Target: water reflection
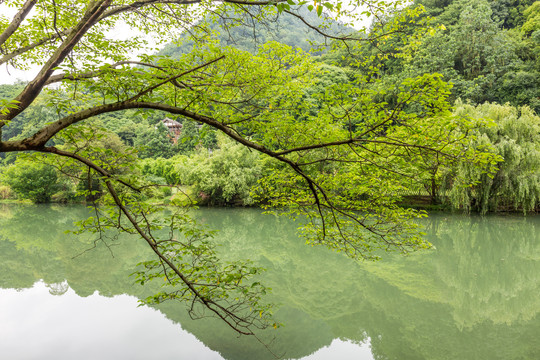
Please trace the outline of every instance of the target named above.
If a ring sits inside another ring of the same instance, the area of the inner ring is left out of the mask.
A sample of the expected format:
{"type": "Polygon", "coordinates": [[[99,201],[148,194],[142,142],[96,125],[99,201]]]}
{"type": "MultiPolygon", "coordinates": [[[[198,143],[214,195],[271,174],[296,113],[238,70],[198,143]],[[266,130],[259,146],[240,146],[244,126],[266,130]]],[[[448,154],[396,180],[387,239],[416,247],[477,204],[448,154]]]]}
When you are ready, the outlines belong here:
{"type": "MultiPolygon", "coordinates": [[[[212,227],[220,229],[219,240],[223,256],[231,258],[249,258],[268,269],[263,281],[274,290],[270,299],[281,304],[275,316],[287,326],[260,335],[274,352],[286,358],[347,358],[337,355],[338,347],[354,346],[356,359],[534,359],[540,352],[540,236],[536,230],[540,223],[539,217],[472,217],[435,215],[426,220],[426,231],[437,249],[404,257],[391,255],[376,263],[357,263],[322,248],[308,247],[295,234],[295,225],[283,217],[264,216],[254,210],[210,210],[199,211],[195,216],[212,227]],[[324,354],[330,344],[333,356],[324,354]],[[368,348],[373,354],[365,354],[368,348]]],[[[0,254],[0,288],[27,289],[42,278],[53,294],[69,293],[67,285],[79,296],[90,296],[97,291],[104,296],[128,294],[141,298],[153,290],[133,285],[127,275],[133,271],[133,265],[148,255],[147,249],[132,239],[120,239],[114,244],[112,257],[107,247],[99,245],[93,250],[73,259],[94,244],[91,237],[66,235],[62,231],[87,211],[81,207],[4,206],[0,210],[0,254]]],[[[253,338],[239,338],[220,322],[208,319],[191,322],[183,307],[175,303],[165,303],[156,308],[226,359],[272,359],[272,354],[253,338]]]]}
{"type": "Polygon", "coordinates": [[[103,297],[96,293],[85,298],[81,298],[70,289],[60,297],[48,296],[48,286],[39,281],[31,288],[16,293],[12,290],[0,289],[0,352],[5,359],[53,359],[58,360],[85,359],[171,359],[178,358],[180,354],[187,359],[216,360],[223,359],[218,353],[209,349],[192,335],[182,330],[156,310],[146,307],[138,307],[136,298],[124,295],[119,295],[112,298],[103,297]]]}

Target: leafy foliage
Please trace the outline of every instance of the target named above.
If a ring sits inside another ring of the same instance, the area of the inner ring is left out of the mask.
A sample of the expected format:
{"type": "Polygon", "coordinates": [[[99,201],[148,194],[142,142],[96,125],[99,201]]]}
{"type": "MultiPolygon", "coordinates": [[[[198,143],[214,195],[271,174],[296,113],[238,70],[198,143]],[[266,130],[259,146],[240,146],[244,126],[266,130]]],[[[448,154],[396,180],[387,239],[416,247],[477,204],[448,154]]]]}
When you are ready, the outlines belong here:
{"type": "Polygon", "coordinates": [[[220,148],[209,154],[203,152],[197,155],[186,164],[185,184],[194,185],[195,190],[203,204],[208,203],[212,205],[221,205],[238,203],[242,205],[251,205],[255,202],[251,196],[250,192],[262,175],[263,167],[260,155],[238,144],[222,139],[220,148]]]}
{"type": "Polygon", "coordinates": [[[0,199],[4,199],[3,200],[11,198],[12,194],[12,191],[10,187],[5,185],[0,185],[0,199]]]}
{"type": "MultiPolygon", "coordinates": [[[[364,72],[375,63],[384,76],[383,88],[387,89],[394,83],[426,73],[441,73],[445,81],[453,84],[452,100],[460,98],[478,104],[485,102],[509,103],[515,106],[527,105],[538,113],[540,109],[538,99],[540,95],[538,59],[538,43],[533,35],[535,27],[535,6],[532,1],[492,1],[484,0],[426,1],[420,0],[411,5],[411,9],[426,9],[426,13],[435,17],[422,19],[432,25],[431,31],[426,31],[414,21],[405,29],[410,39],[405,51],[401,54],[394,51],[396,39],[383,42],[373,42],[364,49],[364,54],[372,54],[373,60],[363,64],[352,66],[364,72]]],[[[385,95],[386,101],[393,101],[396,94],[390,93],[385,95]]],[[[391,15],[391,21],[401,15],[391,15]]]]}
{"type": "Polygon", "coordinates": [[[493,152],[503,161],[499,163],[497,172],[483,172],[477,167],[465,162],[460,164],[453,175],[454,181],[450,194],[450,200],[455,207],[461,207],[468,211],[478,211],[483,213],[500,209],[520,209],[524,212],[535,210],[540,199],[540,117],[536,115],[527,107],[516,108],[508,105],[491,104],[487,103],[476,107],[458,102],[456,111],[459,116],[487,119],[485,125],[480,128],[469,145],[493,152]]]}
{"type": "Polygon", "coordinates": [[[22,199],[28,199],[36,203],[45,203],[50,201],[52,195],[60,189],[58,178],[56,171],[51,165],[44,164],[25,158],[18,158],[15,163],[5,168],[2,174],[3,181],[22,199]]]}
{"type": "Polygon", "coordinates": [[[169,159],[160,158],[154,159],[145,159],[139,163],[141,168],[141,172],[145,175],[152,175],[161,178],[165,179],[166,183],[170,185],[177,185],[182,183],[181,179],[181,174],[176,171],[175,165],[179,164],[185,156],[180,155],[169,159]]]}
{"type": "MultiPolygon", "coordinates": [[[[230,311],[243,316],[247,313],[259,311],[255,316],[249,316],[261,327],[271,320],[270,306],[265,305],[261,308],[262,296],[266,294],[267,289],[260,283],[252,279],[264,269],[252,265],[250,261],[240,261],[223,264],[218,257],[211,241],[211,235],[196,226],[192,219],[180,215],[175,216],[176,228],[175,235],[182,239],[173,238],[166,240],[162,240],[156,244],[167,258],[147,261],[139,264],[139,270],[135,273],[137,282],[143,285],[149,281],[165,281],[162,286],[163,290],[147,298],[145,302],[149,304],[158,304],[168,300],[180,300],[191,305],[189,310],[192,317],[203,317],[208,310],[205,306],[201,306],[184,280],[171,275],[164,262],[168,261],[182,273],[189,274],[189,281],[201,294],[208,301],[215,302],[218,307],[230,307],[230,311]]],[[[232,321],[240,321],[236,326],[245,327],[253,325],[245,323],[241,317],[232,317],[232,321]]],[[[153,228],[160,227],[153,221],[153,228]]]]}

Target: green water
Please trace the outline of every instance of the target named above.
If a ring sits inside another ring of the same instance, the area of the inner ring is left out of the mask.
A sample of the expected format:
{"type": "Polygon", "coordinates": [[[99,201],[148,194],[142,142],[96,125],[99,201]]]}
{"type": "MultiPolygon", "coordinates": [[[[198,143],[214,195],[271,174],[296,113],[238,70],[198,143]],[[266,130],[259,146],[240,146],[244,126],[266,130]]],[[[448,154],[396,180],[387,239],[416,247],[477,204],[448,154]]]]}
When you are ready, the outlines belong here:
{"type": "MultiPolygon", "coordinates": [[[[424,222],[429,239],[437,248],[408,256],[387,255],[378,263],[358,263],[322,248],[307,247],[296,235],[294,223],[285,218],[263,215],[257,210],[203,209],[195,214],[200,220],[221,231],[217,235],[224,257],[249,258],[268,269],[263,280],[273,291],[269,299],[279,304],[276,316],[285,326],[259,335],[273,352],[285,358],[332,359],[540,359],[540,216],[466,217],[459,215],[433,215],[424,222]]],[[[183,306],[176,303],[165,303],[155,309],[137,306],[136,300],[149,294],[152,289],[134,285],[129,276],[137,262],[149,255],[148,249],[136,239],[120,238],[107,247],[88,236],[76,236],[63,233],[75,219],[85,216],[87,210],[83,207],[0,205],[0,289],[0,337],[0,353],[11,358],[48,358],[42,354],[55,354],[55,359],[63,359],[62,354],[77,354],[81,358],[117,354],[115,358],[158,358],[144,353],[144,349],[164,359],[272,359],[272,353],[252,337],[238,337],[222,324],[212,319],[191,321],[183,306]],[[28,350],[30,343],[41,352],[41,356],[28,350]]]]}

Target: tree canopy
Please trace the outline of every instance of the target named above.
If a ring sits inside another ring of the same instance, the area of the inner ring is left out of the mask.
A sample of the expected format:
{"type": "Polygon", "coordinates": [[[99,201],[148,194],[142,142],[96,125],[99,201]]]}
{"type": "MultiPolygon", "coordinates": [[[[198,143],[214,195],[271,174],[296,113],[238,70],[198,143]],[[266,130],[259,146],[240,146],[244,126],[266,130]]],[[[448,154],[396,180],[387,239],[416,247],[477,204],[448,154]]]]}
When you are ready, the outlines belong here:
{"type": "MultiPolygon", "coordinates": [[[[144,201],[144,194],[153,186],[140,177],[131,151],[116,151],[99,141],[98,117],[125,111],[157,111],[198,122],[218,131],[249,150],[263,155],[274,164],[265,171],[252,195],[271,207],[301,218],[306,225],[301,230],[310,244],[327,246],[354,258],[375,258],[375,249],[408,251],[429,247],[414,219],[425,213],[397,206],[404,182],[430,177],[426,161],[450,162],[460,158],[493,167],[495,158],[464,146],[467,132],[474,126],[467,118],[452,115],[449,99],[451,88],[438,74],[425,74],[404,78],[391,86],[381,80],[386,60],[410,56],[415,40],[431,30],[419,7],[402,7],[402,3],[374,1],[327,2],[265,1],[106,0],[68,1],[7,0],[2,5],[18,10],[14,18],[0,17],[0,64],[22,69],[41,68],[35,78],[0,102],[0,132],[24,125],[25,114],[35,103],[43,100],[53,119],[13,139],[0,138],[1,153],[34,151],[40,160],[69,174],[89,172],[86,179],[97,179],[108,194],[95,209],[95,216],[80,222],[81,231],[92,231],[104,243],[112,230],[127,232],[147,242],[157,257],[141,264],[136,277],[141,284],[154,279],[167,279],[163,291],[147,299],[150,303],[174,299],[185,301],[192,316],[216,315],[241,334],[254,334],[254,329],[273,325],[269,306],[264,301],[265,288],[255,277],[262,269],[247,260],[222,262],[212,242],[213,233],[198,225],[183,208],[172,209],[173,216],[144,201]],[[240,25],[239,18],[262,24],[285,15],[298,20],[330,41],[343,62],[359,71],[342,74],[300,49],[275,42],[264,43],[252,53],[219,44],[205,21],[219,21],[225,30],[240,25]],[[181,32],[189,33],[190,49],[173,58],[152,54],[155,45],[180,36],[181,32]],[[350,31],[350,26],[363,15],[375,19],[370,31],[350,31]],[[329,22],[341,20],[343,32],[327,31],[329,22]],[[128,29],[126,38],[114,36],[120,27],[128,29]],[[391,103],[384,100],[385,93],[395,94],[391,103]],[[135,48],[144,50],[135,60],[132,54],[135,48]],[[366,45],[382,50],[364,52],[366,45]],[[330,78],[341,80],[324,84],[330,78]]],[[[248,197],[244,188],[235,190],[248,197]]],[[[212,166],[220,165],[217,155],[212,166]]]]}
{"type": "Polygon", "coordinates": [[[540,118],[528,107],[515,108],[508,105],[502,105],[485,103],[476,107],[458,102],[456,106],[456,112],[462,116],[492,120],[476,130],[476,136],[471,137],[470,147],[483,147],[496,154],[503,160],[495,173],[485,173],[465,162],[456,167],[453,176],[455,183],[450,192],[450,199],[455,207],[464,207],[467,211],[476,210],[482,213],[501,207],[508,209],[521,209],[524,213],[535,209],[540,197],[540,175],[537,171],[540,162],[540,118]],[[459,187],[458,183],[470,185],[459,187]]]}

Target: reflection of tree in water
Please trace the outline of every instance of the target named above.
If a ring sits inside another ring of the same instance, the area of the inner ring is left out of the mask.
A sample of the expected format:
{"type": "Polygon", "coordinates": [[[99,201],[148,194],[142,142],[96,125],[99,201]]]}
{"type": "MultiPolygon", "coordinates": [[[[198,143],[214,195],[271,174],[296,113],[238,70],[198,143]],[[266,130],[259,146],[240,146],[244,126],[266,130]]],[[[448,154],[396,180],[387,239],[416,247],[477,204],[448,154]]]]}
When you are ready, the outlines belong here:
{"type": "Polygon", "coordinates": [[[12,216],[11,211],[12,207],[7,204],[0,203],[0,222],[2,218],[3,219],[8,219],[12,216]]]}
{"type": "Polygon", "coordinates": [[[438,249],[429,253],[416,254],[408,258],[398,258],[379,264],[368,264],[363,267],[378,278],[371,277],[365,292],[373,308],[373,313],[381,312],[378,322],[364,322],[372,339],[373,352],[386,359],[533,359],[540,351],[540,301],[538,297],[540,268],[539,256],[540,244],[536,231],[540,218],[490,217],[486,218],[453,216],[432,216],[427,222],[428,235],[438,249]]]}
{"type": "MultiPolygon", "coordinates": [[[[271,329],[260,335],[276,353],[292,358],[306,356],[340,338],[359,343],[370,338],[375,359],[531,359],[540,352],[539,280],[540,244],[536,231],[540,218],[478,218],[434,216],[427,220],[428,236],[438,249],[405,257],[386,256],[382,262],[357,264],[341,255],[316,247],[308,247],[295,235],[295,224],[284,218],[262,215],[256,210],[209,209],[196,213],[199,220],[220,231],[216,238],[226,259],[248,258],[268,269],[262,280],[274,290],[269,299],[280,304],[275,316],[286,325],[278,330],[271,329]]],[[[142,298],[153,290],[134,285],[129,277],[134,265],[146,256],[146,248],[134,239],[119,239],[113,258],[104,245],[73,259],[92,243],[92,238],[63,234],[63,228],[85,212],[85,208],[11,208],[11,216],[0,219],[0,286],[15,288],[29,287],[41,278],[54,290],[62,292],[68,284],[80,297],[98,292],[106,296],[127,293],[142,298]],[[33,230],[42,225],[46,231],[33,230]]],[[[166,302],[158,307],[167,317],[177,322],[227,359],[269,359],[273,356],[253,338],[237,336],[219,321],[208,319],[191,321],[182,305],[166,302]]]]}
{"type": "Polygon", "coordinates": [[[496,324],[508,324],[530,320],[540,312],[540,298],[538,294],[540,287],[540,234],[537,230],[540,218],[535,217],[453,217],[445,222],[443,218],[435,217],[431,219],[431,227],[439,226],[439,230],[434,240],[439,250],[433,262],[436,280],[440,287],[444,302],[452,305],[454,319],[457,325],[464,328],[473,326],[477,323],[488,320],[496,324]],[[442,226],[434,224],[442,221],[442,226]]]}
{"type": "Polygon", "coordinates": [[[0,271],[7,276],[1,276],[0,286],[7,288],[28,288],[41,279],[48,284],[62,283],[66,279],[69,285],[80,296],[92,295],[97,289],[102,294],[109,296],[143,290],[133,285],[129,276],[134,270],[136,264],[145,258],[146,247],[131,246],[135,239],[120,239],[111,254],[110,249],[99,242],[94,249],[94,235],[76,235],[63,233],[66,229],[72,227],[73,222],[89,215],[88,210],[83,206],[33,206],[11,205],[12,216],[8,219],[0,219],[0,257],[0,271]]]}
{"type": "MultiPolygon", "coordinates": [[[[298,357],[313,352],[315,342],[324,347],[335,338],[349,339],[358,342],[371,338],[374,355],[381,359],[501,358],[501,354],[513,359],[516,355],[540,353],[540,345],[533,338],[540,335],[539,300],[535,295],[538,290],[539,243],[535,237],[537,219],[510,218],[488,218],[478,227],[478,219],[458,216],[434,217],[428,220],[428,231],[438,250],[414,254],[408,257],[386,256],[384,261],[357,265],[337,255],[318,248],[305,248],[301,240],[290,236],[288,241],[284,241],[295,226],[282,219],[263,218],[253,219],[253,212],[245,215],[240,211],[230,211],[230,219],[212,215],[212,211],[203,213],[212,227],[224,229],[221,234],[225,248],[240,256],[252,258],[269,268],[264,280],[274,289],[275,299],[284,305],[276,315],[282,315],[287,325],[279,333],[277,343],[288,349],[287,356],[298,357]],[[513,294],[510,302],[496,294],[513,294]],[[505,268],[499,264],[501,257],[505,259],[505,268]],[[517,283],[508,279],[521,279],[517,283]],[[292,326],[296,332],[288,333],[292,326]]],[[[203,330],[191,329],[214,349],[219,349],[220,335],[206,336],[203,330]]],[[[230,359],[249,358],[247,354],[241,355],[235,347],[226,358],[230,359]]]]}
{"type": "MultiPolygon", "coordinates": [[[[275,317],[286,325],[278,330],[271,329],[259,335],[262,340],[270,344],[273,351],[288,358],[297,358],[306,356],[331,343],[336,338],[340,337],[340,329],[334,329],[330,322],[334,319],[339,319],[338,324],[345,317],[350,305],[357,303],[359,292],[357,286],[347,289],[340,286],[355,276],[358,266],[352,261],[338,254],[332,253],[322,248],[306,247],[303,240],[296,236],[296,225],[286,218],[271,216],[264,216],[260,212],[248,209],[208,209],[197,214],[200,220],[212,228],[220,230],[216,238],[222,245],[220,250],[226,257],[248,258],[268,269],[261,280],[274,290],[268,299],[280,304],[275,317]]],[[[273,359],[272,355],[254,339],[246,337],[238,338],[219,322],[210,320],[192,322],[186,321],[186,316],[171,304],[164,303],[160,308],[170,318],[181,323],[183,328],[193,333],[210,348],[217,351],[227,359],[273,359]]],[[[358,325],[353,325],[355,331],[348,333],[350,339],[366,339],[358,325]]]]}
{"type": "Polygon", "coordinates": [[[65,294],[69,289],[70,288],[67,282],[68,281],[64,281],[60,283],[47,284],[46,287],[49,288],[49,292],[51,295],[58,296],[65,294]]]}

